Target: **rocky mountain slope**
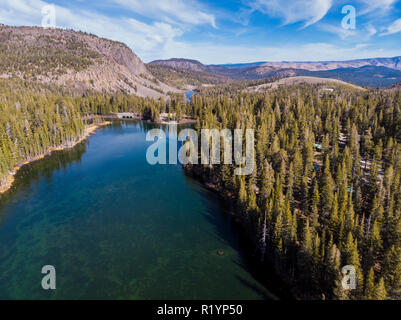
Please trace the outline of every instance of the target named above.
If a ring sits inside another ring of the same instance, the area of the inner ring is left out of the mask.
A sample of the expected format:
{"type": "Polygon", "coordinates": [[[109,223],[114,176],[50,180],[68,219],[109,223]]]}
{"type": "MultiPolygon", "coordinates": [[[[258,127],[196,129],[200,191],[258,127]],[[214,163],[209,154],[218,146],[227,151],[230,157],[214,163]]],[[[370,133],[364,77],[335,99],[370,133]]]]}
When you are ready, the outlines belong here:
{"type": "Polygon", "coordinates": [[[60,29],[45,29],[37,27],[11,27],[0,25],[0,78],[22,78],[26,80],[43,83],[49,83],[62,86],[80,92],[90,89],[98,91],[113,92],[119,91],[140,96],[156,97],[165,96],[169,92],[175,92],[179,90],[158,81],[147,69],[144,63],[125,44],[101,38],[90,34],[60,29]]]}

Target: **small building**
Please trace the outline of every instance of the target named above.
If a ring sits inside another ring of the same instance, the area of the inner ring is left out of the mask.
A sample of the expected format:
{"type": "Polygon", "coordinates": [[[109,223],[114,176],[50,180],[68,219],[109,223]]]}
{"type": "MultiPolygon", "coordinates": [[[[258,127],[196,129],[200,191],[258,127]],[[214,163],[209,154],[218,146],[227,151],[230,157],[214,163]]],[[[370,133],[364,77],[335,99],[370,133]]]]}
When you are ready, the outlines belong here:
{"type": "Polygon", "coordinates": [[[118,120],[119,119],[133,119],[138,117],[139,116],[135,113],[117,113],[118,120]]]}

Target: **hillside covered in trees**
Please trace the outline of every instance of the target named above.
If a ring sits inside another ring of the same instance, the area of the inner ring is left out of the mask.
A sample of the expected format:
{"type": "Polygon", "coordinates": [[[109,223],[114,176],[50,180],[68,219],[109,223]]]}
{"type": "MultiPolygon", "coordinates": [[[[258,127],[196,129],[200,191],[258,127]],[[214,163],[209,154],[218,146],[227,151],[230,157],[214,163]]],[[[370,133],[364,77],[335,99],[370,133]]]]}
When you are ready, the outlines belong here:
{"type": "Polygon", "coordinates": [[[215,75],[204,71],[190,70],[183,68],[178,68],[166,65],[148,64],[147,67],[154,77],[165,83],[178,88],[184,88],[187,86],[199,86],[204,84],[208,85],[212,84],[213,85],[225,83],[232,80],[230,78],[218,75],[215,75]]]}
{"type": "Polygon", "coordinates": [[[319,85],[297,85],[257,94],[239,93],[235,89],[230,95],[229,86],[223,91],[209,90],[193,97],[193,115],[198,118],[198,128],[230,128],[255,129],[256,143],[255,169],[251,176],[236,176],[232,165],[187,165],[186,169],[223,194],[254,243],[261,260],[268,260],[287,282],[295,287],[296,295],[306,299],[401,299],[401,92],[360,91],[342,86],[336,87],[334,92],[322,91],[319,85]],[[355,266],[357,276],[357,290],[343,291],[341,268],[347,265],[355,266]]]}
{"type": "Polygon", "coordinates": [[[139,57],[128,48],[125,44],[101,38],[91,34],[71,30],[31,27],[11,27],[0,24],[0,78],[13,79],[17,78],[39,83],[47,84],[51,83],[60,86],[69,88],[78,93],[82,93],[88,90],[104,91],[110,93],[122,92],[139,96],[157,98],[161,96],[166,97],[169,92],[178,92],[180,91],[159,81],[153,77],[139,57]]]}

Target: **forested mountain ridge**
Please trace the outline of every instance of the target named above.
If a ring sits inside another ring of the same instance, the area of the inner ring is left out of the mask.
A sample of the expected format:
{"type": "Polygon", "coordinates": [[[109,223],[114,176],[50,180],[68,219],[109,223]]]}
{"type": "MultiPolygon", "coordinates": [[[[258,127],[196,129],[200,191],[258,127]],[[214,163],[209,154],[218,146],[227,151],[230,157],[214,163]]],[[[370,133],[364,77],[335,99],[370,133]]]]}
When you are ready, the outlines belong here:
{"type": "Polygon", "coordinates": [[[186,88],[189,86],[200,86],[204,84],[213,85],[220,84],[232,81],[229,77],[217,75],[209,72],[201,71],[189,70],[185,68],[174,67],[166,65],[148,64],[147,66],[148,70],[152,73],[154,77],[165,83],[178,88],[186,88]]]}
{"type": "Polygon", "coordinates": [[[326,78],[336,79],[355,84],[362,86],[371,87],[375,88],[378,87],[387,87],[391,86],[396,82],[401,80],[401,71],[381,66],[364,66],[359,68],[341,68],[332,70],[322,71],[310,71],[298,70],[296,75],[302,75],[326,78]]]}
{"type": "Polygon", "coordinates": [[[196,60],[177,58],[171,58],[173,59],[163,60],[156,60],[149,63],[149,65],[160,65],[165,66],[190,70],[192,71],[205,72],[207,71],[207,67],[200,62],[196,60]]]}
{"type": "Polygon", "coordinates": [[[157,97],[164,96],[169,92],[178,90],[162,83],[153,77],[139,57],[128,48],[125,44],[105,39],[86,33],[60,29],[47,29],[36,27],[12,27],[0,25],[0,78],[17,78],[42,83],[50,83],[72,89],[78,92],[89,90],[112,92],[124,92],[141,96],[157,97]]]}
{"type": "Polygon", "coordinates": [[[330,78],[323,78],[304,76],[298,76],[292,77],[279,78],[279,80],[265,83],[258,85],[254,85],[247,88],[243,91],[250,92],[263,92],[267,90],[271,90],[276,89],[280,87],[289,86],[300,84],[310,84],[319,87],[321,92],[328,91],[332,92],[339,87],[345,87],[350,89],[352,88],[360,90],[365,90],[364,88],[339,80],[334,79],[330,78]]]}
{"type": "Polygon", "coordinates": [[[254,80],[273,77],[284,77],[307,76],[325,78],[331,78],[348,82],[361,86],[375,87],[387,87],[401,81],[401,57],[396,57],[392,58],[386,58],[366,59],[338,62],[277,62],[255,63],[232,65],[204,65],[198,61],[182,59],[159,60],[151,62],[149,65],[156,66],[171,67],[190,70],[201,70],[206,74],[218,76],[232,80],[254,80]]]}

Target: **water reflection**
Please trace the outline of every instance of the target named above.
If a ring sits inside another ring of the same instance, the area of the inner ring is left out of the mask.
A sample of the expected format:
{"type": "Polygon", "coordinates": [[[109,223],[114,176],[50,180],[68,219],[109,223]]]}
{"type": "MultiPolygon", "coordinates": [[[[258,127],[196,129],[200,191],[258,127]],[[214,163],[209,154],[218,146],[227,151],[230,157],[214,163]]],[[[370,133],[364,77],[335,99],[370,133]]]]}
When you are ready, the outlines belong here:
{"type": "MultiPolygon", "coordinates": [[[[18,192],[22,192],[27,189],[33,184],[37,185],[42,178],[48,183],[50,183],[55,171],[63,170],[65,173],[72,164],[80,165],[82,157],[85,153],[89,144],[89,140],[85,140],[77,145],[72,149],[57,151],[54,152],[49,156],[23,166],[17,173],[15,176],[15,180],[11,188],[6,192],[0,195],[0,208],[18,192]]],[[[0,210],[0,221],[2,217],[0,210]]]]}

